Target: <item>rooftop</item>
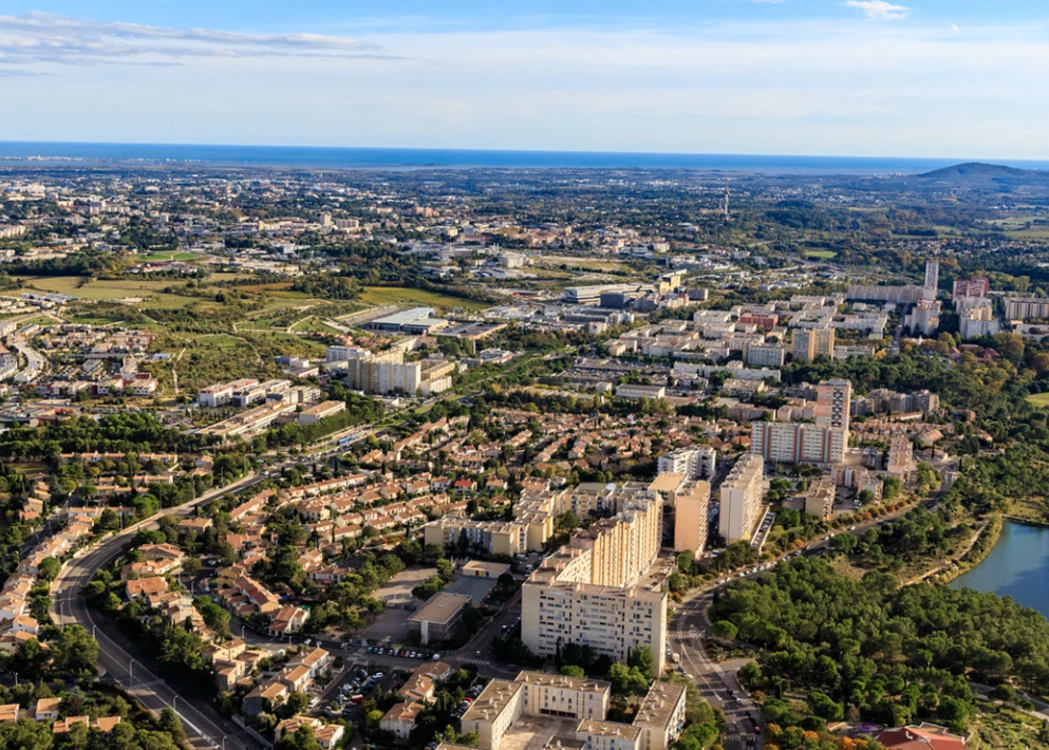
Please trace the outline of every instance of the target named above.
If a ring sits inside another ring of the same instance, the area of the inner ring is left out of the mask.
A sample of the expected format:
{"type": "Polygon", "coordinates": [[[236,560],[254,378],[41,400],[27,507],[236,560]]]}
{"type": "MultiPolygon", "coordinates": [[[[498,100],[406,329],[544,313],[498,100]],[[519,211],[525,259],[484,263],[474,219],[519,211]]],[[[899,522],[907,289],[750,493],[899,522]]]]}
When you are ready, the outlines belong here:
{"type": "Polygon", "coordinates": [[[642,702],[633,722],[635,726],[664,730],[668,726],[673,716],[675,709],[684,698],[687,688],[683,685],[660,681],[655,681],[642,702]]]}
{"type": "Polygon", "coordinates": [[[424,621],[436,623],[446,623],[450,620],[467,604],[472,600],[470,596],[438,592],[432,597],[418,610],[409,617],[409,621],[424,621]]]}
{"type": "Polygon", "coordinates": [[[493,678],[462,717],[462,721],[492,721],[504,710],[509,702],[523,687],[522,683],[493,678]]]}

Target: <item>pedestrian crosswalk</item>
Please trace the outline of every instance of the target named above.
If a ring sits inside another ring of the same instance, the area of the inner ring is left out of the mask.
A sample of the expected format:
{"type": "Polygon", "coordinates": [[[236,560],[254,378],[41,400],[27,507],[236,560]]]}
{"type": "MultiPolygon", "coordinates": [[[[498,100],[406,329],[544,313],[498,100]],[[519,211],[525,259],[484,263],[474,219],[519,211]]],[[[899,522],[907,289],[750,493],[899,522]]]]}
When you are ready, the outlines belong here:
{"type": "Polygon", "coordinates": [[[462,664],[473,664],[479,667],[482,666],[486,666],[490,664],[490,661],[481,657],[467,657],[462,660],[462,664]]]}

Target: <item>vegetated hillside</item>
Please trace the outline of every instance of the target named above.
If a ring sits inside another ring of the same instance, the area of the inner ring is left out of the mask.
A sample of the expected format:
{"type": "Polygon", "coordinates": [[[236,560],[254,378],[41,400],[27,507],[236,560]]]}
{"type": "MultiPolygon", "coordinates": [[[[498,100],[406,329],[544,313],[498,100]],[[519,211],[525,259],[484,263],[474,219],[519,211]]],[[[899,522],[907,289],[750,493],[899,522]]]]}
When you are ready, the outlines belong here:
{"type": "Polygon", "coordinates": [[[985,187],[1016,186],[1030,184],[1049,185],[1049,172],[1026,170],[999,165],[980,163],[964,163],[917,175],[917,179],[923,182],[964,188],[985,187]]]}

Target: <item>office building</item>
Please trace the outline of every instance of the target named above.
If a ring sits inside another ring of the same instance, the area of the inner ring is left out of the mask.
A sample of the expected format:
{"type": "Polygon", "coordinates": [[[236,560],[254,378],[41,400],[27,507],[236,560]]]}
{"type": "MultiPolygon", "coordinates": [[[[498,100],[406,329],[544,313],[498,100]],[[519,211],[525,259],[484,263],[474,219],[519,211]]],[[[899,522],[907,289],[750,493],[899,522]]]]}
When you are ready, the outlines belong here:
{"type": "Polygon", "coordinates": [[[733,467],[720,488],[720,505],[719,532],[726,544],[749,539],[757,522],[762,502],[764,479],[764,457],[752,453],[741,456],[733,467]]]}
{"type": "Polygon", "coordinates": [[[795,362],[810,362],[820,356],[824,356],[830,359],[834,359],[835,335],[835,329],[829,326],[818,328],[799,328],[794,330],[792,354],[795,362]]]}
{"type": "Polygon", "coordinates": [[[409,633],[418,635],[420,644],[424,645],[445,640],[453,635],[461,622],[463,609],[472,599],[468,596],[442,592],[438,592],[408,618],[409,633]]]}
{"type": "Polygon", "coordinates": [[[625,663],[633,649],[646,645],[654,656],[656,673],[661,672],[664,665],[667,621],[666,606],[667,595],[663,587],[666,571],[652,569],[661,544],[663,501],[659,494],[640,484],[630,483],[620,488],[612,487],[606,496],[609,509],[616,514],[576,533],[568,544],[544,560],[522,587],[522,640],[535,654],[552,657],[566,644],[588,645],[599,653],[625,663]]]}
{"type": "Polygon", "coordinates": [[[716,450],[708,446],[696,446],[677,449],[660,457],[657,463],[657,474],[670,473],[682,474],[690,479],[704,479],[713,477],[716,470],[716,450]]]}

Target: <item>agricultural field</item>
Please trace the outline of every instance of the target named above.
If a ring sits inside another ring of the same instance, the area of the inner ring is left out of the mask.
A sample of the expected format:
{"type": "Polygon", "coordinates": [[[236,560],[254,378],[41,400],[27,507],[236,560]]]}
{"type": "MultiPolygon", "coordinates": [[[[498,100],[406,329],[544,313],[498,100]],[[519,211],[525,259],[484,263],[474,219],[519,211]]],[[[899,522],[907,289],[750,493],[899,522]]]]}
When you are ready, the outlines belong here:
{"type": "Polygon", "coordinates": [[[401,306],[427,306],[436,308],[441,311],[450,311],[457,307],[472,312],[481,310],[491,306],[489,303],[452,296],[426,290],[402,287],[365,287],[359,299],[364,303],[374,306],[396,305],[401,306]]]}

